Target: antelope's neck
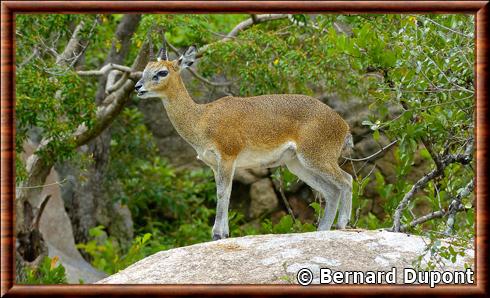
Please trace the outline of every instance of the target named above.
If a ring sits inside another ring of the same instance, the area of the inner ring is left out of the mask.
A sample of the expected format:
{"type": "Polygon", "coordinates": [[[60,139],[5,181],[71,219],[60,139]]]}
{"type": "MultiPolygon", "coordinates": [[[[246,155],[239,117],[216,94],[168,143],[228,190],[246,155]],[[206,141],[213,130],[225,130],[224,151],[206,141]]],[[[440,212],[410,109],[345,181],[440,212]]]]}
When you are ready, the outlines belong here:
{"type": "Polygon", "coordinates": [[[197,125],[202,114],[203,106],[194,102],[194,101],[188,93],[180,78],[179,87],[167,92],[167,99],[163,99],[163,103],[171,122],[179,134],[188,142],[192,145],[200,145],[197,129],[197,125]]]}

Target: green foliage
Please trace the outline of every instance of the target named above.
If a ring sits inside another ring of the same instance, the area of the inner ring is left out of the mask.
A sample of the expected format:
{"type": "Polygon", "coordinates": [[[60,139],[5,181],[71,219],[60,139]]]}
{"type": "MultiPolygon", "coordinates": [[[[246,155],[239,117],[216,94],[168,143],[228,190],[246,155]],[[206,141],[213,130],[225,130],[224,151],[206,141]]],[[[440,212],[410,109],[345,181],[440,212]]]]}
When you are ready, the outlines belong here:
{"type": "Polygon", "coordinates": [[[283,216],[277,224],[273,224],[271,220],[265,219],[262,223],[262,231],[266,233],[279,234],[292,233],[307,232],[311,232],[316,230],[315,226],[309,223],[302,223],[298,220],[294,221],[290,214],[283,216]]]}
{"type": "MultiPolygon", "coordinates": [[[[16,18],[16,60],[18,64],[16,68],[16,152],[22,152],[22,147],[29,135],[30,130],[35,127],[40,131],[40,138],[49,139],[49,145],[40,152],[41,156],[47,152],[57,152],[53,155],[45,156],[49,159],[55,158],[61,161],[68,158],[72,158],[75,154],[73,141],[69,137],[82,122],[89,128],[92,127],[95,115],[95,104],[93,100],[95,91],[93,83],[83,79],[77,75],[71,67],[62,65],[56,61],[58,55],[54,53],[62,53],[71,35],[73,29],[80,21],[93,22],[94,17],[86,15],[59,15],[55,14],[45,15],[32,15],[18,14],[16,18]]],[[[20,158],[16,158],[17,183],[25,178],[25,172],[24,165],[20,158]]],[[[88,36],[88,26],[81,31],[81,36],[88,36]]]]}
{"type": "Polygon", "coordinates": [[[271,175],[271,178],[276,180],[282,183],[281,185],[284,187],[284,191],[290,191],[291,188],[294,183],[298,181],[298,178],[293,174],[285,167],[281,166],[283,167],[277,167],[271,175]]]}
{"type": "Polygon", "coordinates": [[[96,268],[109,274],[113,274],[125,268],[143,258],[147,255],[145,249],[148,245],[152,234],[147,233],[142,236],[137,236],[132,242],[130,248],[125,252],[112,237],[107,237],[103,226],[98,226],[89,230],[89,234],[94,239],[84,244],[77,244],[77,248],[82,250],[89,254],[92,258],[92,263],[96,268]]]}
{"type": "Polygon", "coordinates": [[[200,242],[209,238],[210,224],[214,215],[214,207],[216,200],[214,177],[210,169],[188,170],[178,171],[164,160],[159,157],[158,149],[151,134],[143,123],[142,115],[136,108],[129,108],[124,110],[114,126],[111,144],[110,164],[106,181],[106,186],[113,195],[113,199],[128,205],[131,211],[136,228],[138,233],[151,233],[160,240],[160,244],[167,247],[171,247],[200,242]]]}
{"type": "Polygon", "coordinates": [[[66,276],[65,269],[61,263],[57,265],[59,258],[57,257],[50,258],[46,256],[41,262],[38,267],[34,268],[26,268],[26,275],[24,280],[20,280],[19,283],[24,284],[66,284],[67,280],[66,276]]]}
{"type": "Polygon", "coordinates": [[[427,244],[425,250],[413,263],[414,267],[418,268],[421,270],[440,270],[446,267],[445,264],[450,263],[456,263],[458,259],[467,257],[466,258],[470,260],[470,263],[466,262],[464,264],[465,268],[475,267],[471,259],[466,256],[466,252],[468,248],[474,248],[474,233],[461,237],[458,235],[454,235],[442,241],[440,239],[441,235],[437,233],[428,233],[429,242],[427,244]]]}

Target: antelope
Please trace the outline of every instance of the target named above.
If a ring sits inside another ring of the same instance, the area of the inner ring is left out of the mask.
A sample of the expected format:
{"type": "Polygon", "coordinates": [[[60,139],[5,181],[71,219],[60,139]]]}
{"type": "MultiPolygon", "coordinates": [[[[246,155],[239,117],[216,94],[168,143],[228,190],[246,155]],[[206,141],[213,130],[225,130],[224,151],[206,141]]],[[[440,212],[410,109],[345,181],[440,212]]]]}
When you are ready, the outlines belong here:
{"type": "Polygon", "coordinates": [[[196,150],[198,158],[213,169],[217,190],[217,207],[215,221],[212,230],[212,239],[217,240],[229,237],[228,211],[234,173],[237,168],[275,167],[284,165],[296,176],[322,195],[326,202],[325,212],[318,226],[318,230],[327,230],[331,228],[338,210],[337,228],[344,229],[350,219],[352,206],[352,176],[340,168],[337,162],[343,149],[352,147],[353,143],[348,124],[331,108],[317,99],[309,96],[293,94],[275,94],[250,97],[239,97],[227,96],[206,104],[198,104],[191,98],[180,76],[181,71],[195,63],[197,50],[195,46],[191,46],[177,60],[169,61],[164,39],[163,47],[159,49],[157,60],[148,63],[135,87],[138,97],[142,99],[155,97],[161,98],[169,118],[179,135],[196,150]]]}

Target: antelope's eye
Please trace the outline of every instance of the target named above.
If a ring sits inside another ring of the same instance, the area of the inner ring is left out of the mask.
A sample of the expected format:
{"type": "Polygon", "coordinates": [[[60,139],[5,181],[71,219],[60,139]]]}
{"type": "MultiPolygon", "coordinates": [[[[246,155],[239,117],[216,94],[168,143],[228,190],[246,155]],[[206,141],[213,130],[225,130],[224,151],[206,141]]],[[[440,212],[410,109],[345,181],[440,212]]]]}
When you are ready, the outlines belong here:
{"type": "Polygon", "coordinates": [[[166,70],[161,70],[163,71],[159,71],[157,74],[157,76],[162,77],[164,77],[168,75],[168,71],[166,70]]]}
{"type": "Polygon", "coordinates": [[[157,72],[156,75],[154,75],[152,79],[156,81],[158,81],[159,77],[164,77],[168,75],[168,71],[167,70],[164,70],[157,72]]]}

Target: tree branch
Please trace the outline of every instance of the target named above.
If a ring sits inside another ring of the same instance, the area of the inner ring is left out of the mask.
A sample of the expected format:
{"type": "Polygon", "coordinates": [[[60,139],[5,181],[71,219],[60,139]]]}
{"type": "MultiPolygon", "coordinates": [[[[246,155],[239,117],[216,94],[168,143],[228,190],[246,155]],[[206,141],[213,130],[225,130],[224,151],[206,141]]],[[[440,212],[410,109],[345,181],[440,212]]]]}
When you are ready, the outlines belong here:
{"type": "Polygon", "coordinates": [[[243,21],[237,25],[222,39],[216,42],[208,44],[200,48],[197,54],[196,53],[196,58],[200,58],[207,50],[211,46],[217,43],[225,42],[230,40],[236,37],[239,32],[243,31],[256,24],[257,24],[269,21],[281,19],[288,18],[288,14],[264,14],[260,15],[255,15],[254,19],[252,17],[243,21]]]}
{"type": "MultiPolygon", "coordinates": [[[[96,113],[96,121],[94,125],[90,130],[83,124],[78,128],[74,135],[75,146],[77,147],[85,144],[101,133],[100,132],[106,128],[119,113],[125,104],[129,94],[133,91],[135,82],[133,77],[130,76],[124,83],[121,88],[118,89],[106,97],[102,102],[109,103],[107,106],[99,106],[96,113]]],[[[148,50],[149,50],[148,43],[145,43],[140,50],[138,55],[129,71],[131,73],[135,71],[142,70],[145,66],[147,62],[148,50]]]]}
{"type": "Polygon", "coordinates": [[[444,169],[450,164],[458,162],[464,164],[468,164],[472,160],[473,148],[473,141],[471,140],[467,143],[467,147],[464,154],[449,155],[445,157],[441,160],[439,165],[433,170],[424,176],[415,183],[410,190],[410,191],[405,194],[403,198],[400,202],[395,211],[394,218],[394,224],[392,230],[395,232],[400,232],[401,224],[401,216],[403,211],[416,193],[427,185],[429,181],[439,176],[444,174],[444,169]]]}
{"type": "Polygon", "coordinates": [[[66,65],[70,64],[70,66],[75,64],[76,59],[72,59],[78,56],[77,52],[81,49],[81,38],[80,34],[82,30],[85,26],[85,21],[81,21],[75,28],[71,37],[62,54],[58,55],[56,59],[56,64],[61,65],[66,65]],[[71,60],[75,60],[70,63],[68,62],[71,60]]]}
{"type": "Polygon", "coordinates": [[[449,207],[448,210],[443,209],[427,214],[416,219],[406,225],[402,225],[400,228],[400,232],[405,232],[411,228],[437,218],[442,218],[448,215],[448,226],[445,232],[446,236],[447,235],[451,234],[454,224],[454,217],[457,212],[465,211],[470,210],[461,204],[461,200],[466,197],[470,194],[474,187],[474,179],[472,179],[465,187],[461,192],[456,195],[449,207]]]}
{"type": "Polygon", "coordinates": [[[110,71],[114,70],[118,70],[122,72],[132,73],[132,68],[125,66],[113,63],[108,63],[98,70],[79,71],[75,72],[79,75],[84,76],[98,76],[107,75],[110,71]]]}
{"type": "MultiPolygon", "coordinates": [[[[461,32],[457,31],[453,29],[438,23],[434,21],[429,18],[426,18],[422,17],[423,19],[428,21],[434,24],[451,32],[459,35],[469,39],[472,39],[473,37],[472,35],[468,35],[461,32]]],[[[421,16],[416,16],[419,17],[421,16]]]]}
{"type": "Polygon", "coordinates": [[[464,206],[461,202],[464,197],[466,197],[473,191],[474,187],[474,177],[465,187],[462,191],[458,193],[451,203],[448,209],[448,213],[447,228],[445,232],[448,235],[452,233],[455,221],[455,215],[458,211],[462,210],[466,210],[464,206]]]}
{"type": "MultiPolygon", "coordinates": [[[[29,227],[25,225],[24,214],[24,204],[29,198],[39,196],[43,189],[31,186],[43,185],[52,167],[57,159],[56,153],[49,149],[49,139],[43,139],[37,149],[26,161],[27,178],[16,188],[16,198],[15,202],[16,208],[16,229],[17,233],[26,232],[29,227]]],[[[95,124],[89,130],[85,124],[81,124],[73,135],[67,137],[66,142],[71,142],[77,147],[85,144],[100,134],[114,119],[121,110],[126,102],[129,94],[133,91],[134,85],[134,78],[130,76],[120,89],[106,97],[105,101],[112,102],[106,106],[100,106],[97,110],[95,124]]],[[[146,42],[142,47],[130,70],[132,73],[143,69],[147,62],[148,50],[148,45],[146,42]]]]}

